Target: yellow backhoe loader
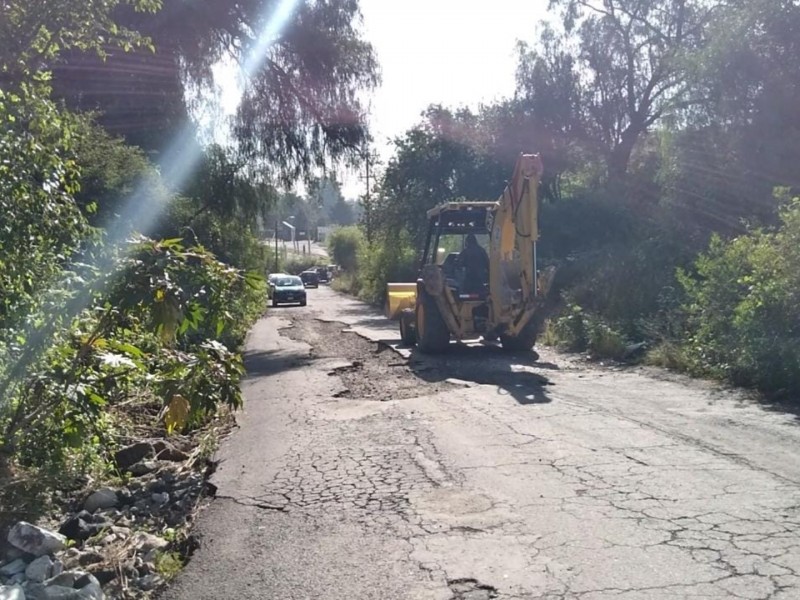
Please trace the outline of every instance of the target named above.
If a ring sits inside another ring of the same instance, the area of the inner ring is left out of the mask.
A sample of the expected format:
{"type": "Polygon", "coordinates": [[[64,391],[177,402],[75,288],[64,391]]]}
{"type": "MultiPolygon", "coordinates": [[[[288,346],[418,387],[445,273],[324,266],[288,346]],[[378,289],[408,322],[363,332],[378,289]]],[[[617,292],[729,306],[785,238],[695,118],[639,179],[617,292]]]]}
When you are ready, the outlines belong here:
{"type": "Polygon", "coordinates": [[[539,154],[520,154],[511,179],[501,197],[495,202],[447,202],[428,211],[428,232],[418,279],[413,283],[388,283],[386,315],[399,321],[402,341],[408,345],[416,344],[423,353],[440,353],[447,349],[451,339],[463,340],[481,337],[493,341],[500,338],[503,348],[513,351],[532,350],[543,319],[543,306],[555,269],[547,269],[540,276],[537,269],[536,243],[538,239],[538,205],[537,190],[543,167],[539,154]]]}

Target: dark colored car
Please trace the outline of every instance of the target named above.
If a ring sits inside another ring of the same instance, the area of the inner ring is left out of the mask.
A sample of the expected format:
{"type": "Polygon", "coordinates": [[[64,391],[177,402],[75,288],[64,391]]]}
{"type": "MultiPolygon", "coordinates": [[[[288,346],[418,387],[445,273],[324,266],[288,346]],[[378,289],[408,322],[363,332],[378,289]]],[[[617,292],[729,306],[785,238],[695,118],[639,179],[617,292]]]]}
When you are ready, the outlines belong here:
{"type": "Polygon", "coordinates": [[[316,270],[310,270],[300,273],[300,277],[303,283],[307,287],[312,287],[317,288],[319,285],[320,279],[316,270]]]}
{"type": "Polygon", "coordinates": [[[273,273],[268,276],[268,295],[271,299],[275,284],[275,281],[279,278],[289,276],[285,273],[273,273]]]}
{"type": "Polygon", "coordinates": [[[284,275],[276,278],[272,292],[272,305],[277,306],[280,304],[287,304],[291,303],[298,304],[305,306],[307,302],[306,291],[303,282],[300,277],[291,275],[284,275]]]}
{"type": "Polygon", "coordinates": [[[328,283],[330,278],[329,275],[329,271],[327,267],[317,267],[316,271],[318,278],[319,282],[324,283],[328,283]]]}

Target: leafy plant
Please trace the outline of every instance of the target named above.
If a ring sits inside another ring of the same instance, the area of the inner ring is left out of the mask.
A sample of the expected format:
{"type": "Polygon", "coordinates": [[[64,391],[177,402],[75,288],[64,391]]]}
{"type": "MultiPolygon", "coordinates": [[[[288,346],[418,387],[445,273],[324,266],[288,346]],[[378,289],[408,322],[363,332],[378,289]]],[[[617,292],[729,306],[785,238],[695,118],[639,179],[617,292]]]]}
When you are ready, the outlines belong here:
{"type": "Polygon", "coordinates": [[[362,246],[365,243],[362,231],[356,226],[349,226],[334,230],[330,235],[327,241],[327,247],[334,262],[347,272],[353,273],[357,270],[358,264],[358,259],[361,252],[362,246]]]}
{"type": "Polygon", "coordinates": [[[111,408],[133,397],[156,399],[167,413],[175,397],[185,398],[188,405],[184,415],[178,415],[165,425],[172,431],[203,424],[221,405],[236,408],[242,404],[239,382],[244,370],[237,351],[257,303],[263,305],[263,280],[224,265],[200,247],[186,248],[177,240],[156,241],[140,238],[115,259],[112,273],[101,279],[105,284],[88,307],[55,339],[56,343],[25,370],[10,404],[0,414],[0,450],[7,455],[14,454],[27,465],[59,464],[78,451],[96,454],[114,444],[114,424],[111,408]]]}
{"type": "Polygon", "coordinates": [[[170,552],[156,551],[155,566],[156,572],[167,581],[172,579],[179,574],[182,569],[183,569],[184,563],[179,553],[175,552],[170,552]]]}
{"type": "Polygon", "coordinates": [[[718,237],[713,238],[708,250],[696,260],[694,273],[683,271],[678,276],[689,298],[684,310],[688,313],[691,334],[686,346],[686,353],[697,371],[728,379],[737,384],[750,385],[774,392],[796,390],[800,384],[800,200],[796,199],[781,211],[781,226],[773,231],[756,230],[727,242],[718,237]]]}
{"type": "Polygon", "coordinates": [[[281,269],[286,272],[292,274],[298,274],[311,268],[325,264],[326,262],[323,258],[308,254],[310,255],[293,255],[287,258],[283,263],[281,269]]]}
{"type": "Polygon", "coordinates": [[[568,304],[567,308],[561,316],[550,322],[548,329],[550,338],[556,346],[563,350],[577,352],[585,350],[588,344],[588,334],[585,314],[583,309],[579,305],[573,304],[568,304]]]}

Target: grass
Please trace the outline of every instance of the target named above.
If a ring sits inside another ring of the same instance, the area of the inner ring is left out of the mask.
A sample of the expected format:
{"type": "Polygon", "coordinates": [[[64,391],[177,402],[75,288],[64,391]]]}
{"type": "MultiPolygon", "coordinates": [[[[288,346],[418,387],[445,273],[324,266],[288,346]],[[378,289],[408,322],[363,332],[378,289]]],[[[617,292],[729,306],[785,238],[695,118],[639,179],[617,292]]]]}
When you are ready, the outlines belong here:
{"type": "Polygon", "coordinates": [[[339,292],[350,294],[356,296],[359,291],[359,287],[358,280],[354,274],[343,272],[336,277],[335,277],[331,284],[331,288],[339,292]]]}
{"type": "Polygon", "coordinates": [[[595,322],[590,325],[588,329],[588,348],[596,358],[607,358],[617,360],[621,360],[624,356],[627,345],[625,340],[622,335],[610,326],[599,322],[595,322]]]}
{"type": "Polygon", "coordinates": [[[554,329],[552,321],[548,319],[545,323],[543,330],[539,336],[538,341],[545,346],[554,347],[558,347],[560,340],[554,329]]]}
{"type": "Polygon", "coordinates": [[[168,552],[156,552],[155,567],[156,571],[165,581],[169,581],[178,575],[184,567],[184,561],[178,552],[172,551],[168,552]]]}
{"type": "Polygon", "coordinates": [[[667,341],[663,341],[650,350],[645,357],[645,363],[651,366],[655,366],[677,371],[682,372],[688,372],[692,371],[690,362],[682,348],[677,344],[667,341]]]}

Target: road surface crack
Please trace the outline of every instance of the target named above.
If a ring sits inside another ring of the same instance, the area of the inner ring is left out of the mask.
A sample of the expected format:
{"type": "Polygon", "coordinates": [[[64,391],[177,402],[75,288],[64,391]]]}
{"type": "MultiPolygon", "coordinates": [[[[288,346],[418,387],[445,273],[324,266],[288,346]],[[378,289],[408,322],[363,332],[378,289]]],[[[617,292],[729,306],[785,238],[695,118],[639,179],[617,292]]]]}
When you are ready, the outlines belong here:
{"type": "Polygon", "coordinates": [[[263,510],[268,510],[280,512],[287,512],[287,506],[269,504],[261,501],[259,499],[250,497],[240,498],[232,496],[216,494],[214,499],[218,499],[231,501],[241,506],[257,508],[263,510]]]}

